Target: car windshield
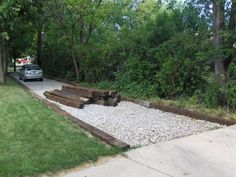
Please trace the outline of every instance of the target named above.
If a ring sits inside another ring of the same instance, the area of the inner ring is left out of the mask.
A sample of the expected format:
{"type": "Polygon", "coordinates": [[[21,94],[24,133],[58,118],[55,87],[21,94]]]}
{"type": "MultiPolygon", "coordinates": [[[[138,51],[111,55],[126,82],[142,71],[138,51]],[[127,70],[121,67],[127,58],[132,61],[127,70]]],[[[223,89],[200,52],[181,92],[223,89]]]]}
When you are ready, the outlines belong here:
{"type": "Polygon", "coordinates": [[[26,65],[26,69],[29,70],[41,70],[41,68],[37,65],[26,65]]]}

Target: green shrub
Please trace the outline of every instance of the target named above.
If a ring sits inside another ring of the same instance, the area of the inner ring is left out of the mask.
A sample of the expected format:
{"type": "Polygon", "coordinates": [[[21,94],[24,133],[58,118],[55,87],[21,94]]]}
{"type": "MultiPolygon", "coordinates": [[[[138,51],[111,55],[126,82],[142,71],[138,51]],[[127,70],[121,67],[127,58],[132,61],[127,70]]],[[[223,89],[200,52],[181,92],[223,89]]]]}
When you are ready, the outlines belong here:
{"type": "Polygon", "coordinates": [[[234,109],[235,111],[236,107],[236,81],[230,81],[226,86],[227,101],[227,105],[228,107],[234,109]]]}
{"type": "Polygon", "coordinates": [[[221,102],[222,97],[221,92],[220,86],[218,85],[216,81],[212,81],[214,82],[209,83],[202,95],[200,97],[200,102],[206,106],[208,108],[215,108],[219,106],[221,102]]]}
{"type": "Polygon", "coordinates": [[[66,72],[65,77],[68,81],[72,81],[76,80],[76,78],[75,73],[69,70],[69,71],[66,72]]]}
{"type": "Polygon", "coordinates": [[[194,106],[199,105],[199,102],[198,95],[196,92],[193,96],[189,97],[181,97],[177,99],[174,105],[175,106],[181,107],[181,108],[194,106]]]}
{"type": "Polygon", "coordinates": [[[122,85],[118,82],[116,82],[114,88],[118,90],[118,91],[122,93],[122,95],[127,96],[134,98],[149,98],[155,96],[155,91],[154,86],[147,84],[144,83],[130,82],[126,84],[122,84],[122,85]]]}
{"type": "Polygon", "coordinates": [[[129,58],[126,63],[123,70],[116,73],[116,79],[114,84],[114,88],[124,94],[124,95],[136,98],[140,98],[149,97],[155,96],[155,91],[152,81],[153,83],[153,77],[155,74],[155,66],[150,63],[147,61],[135,58],[129,58]]]}
{"type": "Polygon", "coordinates": [[[124,70],[121,71],[116,74],[116,78],[118,81],[118,82],[123,80],[124,78],[127,83],[127,81],[139,83],[147,82],[151,82],[153,81],[153,77],[155,73],[155,65],[154,65],[149,62],[148,61],[133,57],[127,60],[124,67],[124,70]]]}
{"type": "Polygon", "coordinates": [[[192,96],[196,90],[200,89],[200,86],[204,84],[204,80],[202,76],[204,75],[204,71],[202,63],[196,54],[198,50],[197,40],[188,34],[178,34],[170,39],[170,40],[164,43],[157,48],[156,55],[156,59],[159,64],[157,71],[155,75],[155,83],[158,96],[165,98],[169,98],[173,99],[182,96],[192,96]]]}
{"type": "Polygon", "coordinates": [[[102,81],[98,83],[97,82],[96,86],[98,89],[111,90],[115,89],[114,84],[114,82],[110,81],[102,81]]]}
{"type": "Polygon", "coordinates": [[[207,76],[207,82],[208,82],[204,88],[199,94],[198,92],[198,99],[200,103],[204,105],[208,108],[215,108],[221,106],[227,106],[227,108],[234,109],[236,108],[236,81],[234,80],[229,81],[225,81],[225,84],[222,86],[218,84],[213,74],[211,75],[213,76],[207,76]]]}
{"type": "Polygon", "coordinates": [[[234,109],[235,111],[236,109],[236,73],[235,75],[236,71],[236,62],[235,60],[230,64],[229,71],[229,76],[231,80],[232,81],[229,81],[227,86],[228,102],[228,106],[234,109]]]}

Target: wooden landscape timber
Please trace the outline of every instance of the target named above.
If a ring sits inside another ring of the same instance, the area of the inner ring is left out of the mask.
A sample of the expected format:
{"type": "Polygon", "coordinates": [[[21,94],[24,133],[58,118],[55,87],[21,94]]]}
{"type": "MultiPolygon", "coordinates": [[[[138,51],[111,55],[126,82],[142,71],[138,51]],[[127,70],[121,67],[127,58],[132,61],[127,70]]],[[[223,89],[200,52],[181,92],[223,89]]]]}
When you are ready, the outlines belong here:
{"type": "Polygon", "coordinates": [[[98,98],[115,97],[117,93],[117,91],[101,90],[88,88],[75,86],[62,86],[62,91],[67,91],[72,92],[80,96],[87,97],[87,98],[91,98],[95,99],[98,98]]]}
{"type": "Polygon", "coordinates": [[[82,108],[84,107],[84,101],[80,100],[77,101],[64,97],[61,96],[53,93],[53,92],[46,91],[44,94],[46,97],[46,98],[60,103],[65,105],[81,109],[82,108]]]}
{"type": "Polygon", "coordinates": [[[60,90],[48,91],[43,94],[47,97],[45,98],[47,98],[65,105],[77,108],[83,108],[84,104],[96,104],[106,106],[113,106],[113,107],[117,106],[121,99],[121,96],[116,92],[118,91],[101,90],[88,88],[75,86],[62,86],[62,89],[60,90]]]}

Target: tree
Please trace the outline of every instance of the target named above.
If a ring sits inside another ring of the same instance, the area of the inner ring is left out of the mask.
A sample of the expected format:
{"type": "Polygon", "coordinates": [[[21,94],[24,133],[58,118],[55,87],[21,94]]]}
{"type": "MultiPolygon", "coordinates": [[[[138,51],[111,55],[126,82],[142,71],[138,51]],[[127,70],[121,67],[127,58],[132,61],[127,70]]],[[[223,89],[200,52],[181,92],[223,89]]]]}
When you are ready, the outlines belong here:
{"type": "Polygon", "coordinates": [[[45,0],[34,0],[31,4],[30,9],[28,11],[29,15],[28,16],[30,23],[31,21],[36,30],[37,38],[36,46],[37,50],[36,63],[41,66],[42,64],[42,50],[44,33],[44,29],[45,23],[49,17],[45,7],[45,5],[46,7],[48,2],[45,0]]]}
{"type": "Polygon", "coordinates": [[[214,53],[216,54],[214,59],[215,71],[216,78],[219,84],[222,85],[224,84],[225,75],[224,60],[222,53],[223,45],[223,39],[224,21],[224,12],[225,1],[219,0],[213,0],[213,40],[216,52],[214,53]]]}
{"type": "Polygon", "coordinates": [[[64,36],[69,44],[69,48],[72,59],[74,65],[77,81],[80,77],[80,65],[83,59],[83,57],[79,49],[84,45],[87,44],[93,32],[96,27],[96,23],[99,22],[99,15],[97,15],[98,10],[102,4],[102,0],[88,1],[90,0],[67,0],[57,1],[55,0],[50,3],[47,10],[52,13],[50,14],[54,22],[58,24],[63,32],[64,36]]]}
{"type": "Polygon", "coordinates": [[[19,10],[18,8],[14,8],[13,3],[14,5],[13,0],[3,0],[5,1],[1,1],[0,8],[0,83],[5,83],[6,81],[7,63],[8,52],[8,48],[9,42],[8,44],[9,36],[9,31],[11,31],[11,28],[13,24],[14,19],[17,14],[17,13],[19,10]]]}
{"type": "Polygon", "coordinates": [[[232,0],[232,3],[231,8],[229,12],[230,17],[229,15],[228,29],[227,29],[229,34],[227,40],[228,41],[226,45],[227,48],[232,50],[229,50],[229,54],[224,61],[224,69],[228,72],[229,67],[235,57],[235,53],[234,50],[235,46],[235,42],[236,36],[235,37],[236,31],[236,1],[234,0],[232,0]]]}
{"type": "Polygon", "coordinates": [[[15,67],[16,62],[16,58],[25,54],[32,53],[34,53],[35,49],[35,45],[36,43],[34,39],[34,38],[36,31],[34,28],[34,26],[30,23],[21,18],[16,18],[12,28],[17,30],[10,31],[9,34],[9,57],[13,58],[14,62],[14,72],[16,72],[16,65],[15,67]]]}
{"type": "Polygon", "coordinates": [[[227,1],[229,0],[213,0],[209,1],[199,0],[195,0],[191,1],[186,1],[191,5],[200,10],[199,15],[204,17],[208,23],[208,26],[212,28],[208,33],[212,32],[213,34],[214,56],[213,55],[214,61],[214,67],[216,79],[219,85],[223,85],[227,77],[228,69],[232,61],[233,57],[233,45],[235,40],[236,8],[236,0],[227,1]]]}
{"type": "Polygon", "coordinates": [[[7,52],[8,54],[7,45],[7,41],[3,39],[1,39],[0,48],[0,83],[5,83],[6,81],[6,75],[7,59],[7,52]]]}

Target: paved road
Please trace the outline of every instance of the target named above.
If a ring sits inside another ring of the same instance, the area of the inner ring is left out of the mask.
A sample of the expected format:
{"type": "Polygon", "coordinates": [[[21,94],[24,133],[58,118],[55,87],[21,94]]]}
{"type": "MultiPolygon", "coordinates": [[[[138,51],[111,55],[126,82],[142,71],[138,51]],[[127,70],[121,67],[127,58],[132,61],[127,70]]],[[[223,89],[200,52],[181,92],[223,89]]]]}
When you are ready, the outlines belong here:
{"type": "Polygon", "coordinates": [[[124,157],[115,158],[105,163],[75,172],[62,175],[60,176],[69,177],[236,177],[236,125],[233,126],[216,130],[171,141],[154,145],[148,146],[127,152],[124,157]]]}
{"type": "MultiPolygon", "coordinates": [[[[30,80],[26,82],[21,81],[23,84],[40,96],[44,98],[45,98],[44,94],[42,94],[46,91],[48,91],[56,89],[61,89],[63,85],[69,85],[67,84],[53,80],[45,78],[44,77],[44,81],[43,82],[34,80],[30,81],[32,80],[30,80]]],[[[19,78],[18,73],[13,73],[12,76],[17,79],[19,78]]]]}

